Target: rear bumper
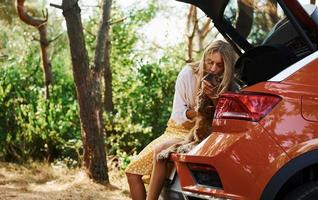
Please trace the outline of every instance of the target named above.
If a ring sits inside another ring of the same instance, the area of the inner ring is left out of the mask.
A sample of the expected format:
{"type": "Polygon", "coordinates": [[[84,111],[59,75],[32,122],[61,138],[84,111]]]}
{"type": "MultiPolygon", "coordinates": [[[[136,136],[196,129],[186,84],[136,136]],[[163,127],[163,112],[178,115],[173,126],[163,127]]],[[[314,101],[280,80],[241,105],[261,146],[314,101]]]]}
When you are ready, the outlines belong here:
{"type": "Polygon", "coordinates": [[[184,197],[179,199],[221,199],[250,200],[256,200],[260,198],[265,187],[271,178],[284,163],[288,157],[285,152],[281,149],[262,127],[256,123],[248,124],[248,122],[243,122],[232,124],[233,120],[227,122],[227,126],[232,125],[229,133],[222,130],[216,130],[219,132],[214,132],[194,149],[187,154],[172,154],[171,159],[175,164],[179,177],[180,183],[178,193],[184,197]],[[222,183],[222,188],[212,187],[198,184],[188,166],[189,163],[195,163],[209,165],[216,169],[222,183]]]}
{"type": "Polygon", "coordinates": [[[220,198],[212,197],[207,195],[197,194],[199,193],[194,193],[186,191],[182,191],[180,184],[179,178],[177,173],[172,181],[167,181],[161,193],[159,200],[226,200],[222,198],[220,198]]]}

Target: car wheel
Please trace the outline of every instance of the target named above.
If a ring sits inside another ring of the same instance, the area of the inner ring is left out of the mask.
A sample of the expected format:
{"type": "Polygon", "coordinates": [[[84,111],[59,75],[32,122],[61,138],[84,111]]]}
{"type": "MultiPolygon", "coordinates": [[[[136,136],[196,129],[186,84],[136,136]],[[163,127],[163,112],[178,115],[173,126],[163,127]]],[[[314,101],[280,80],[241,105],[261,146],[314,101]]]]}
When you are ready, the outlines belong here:
{"type": "Polygon", "coordinates": [[[314,182],[307,183],[297,188],[293,191],[288,194],[284,199],[285,200],[317,200],[318,198],[318,181],[314,182]]]}

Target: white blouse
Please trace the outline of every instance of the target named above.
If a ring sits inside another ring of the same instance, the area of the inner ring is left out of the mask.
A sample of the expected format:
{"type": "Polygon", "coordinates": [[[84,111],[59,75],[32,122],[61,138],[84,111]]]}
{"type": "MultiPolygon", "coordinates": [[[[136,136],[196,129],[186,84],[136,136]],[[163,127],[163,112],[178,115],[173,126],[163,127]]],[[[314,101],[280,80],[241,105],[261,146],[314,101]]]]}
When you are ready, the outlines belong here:
{"type": "Polygon", "coordinates": [[[180,72],[178,75],[175,86],[175,91],[174,95],[172,113],[170,119],[172,119],[175,123],[176,121],[176,125],[180,125],[185,122],[188,121],[192,121],[186,117],[186,113],[187,109],[193,109],[195,105],[195,98],[196,78],[194,73],[192,69],[189,65],[186,65],[180,72]]]}

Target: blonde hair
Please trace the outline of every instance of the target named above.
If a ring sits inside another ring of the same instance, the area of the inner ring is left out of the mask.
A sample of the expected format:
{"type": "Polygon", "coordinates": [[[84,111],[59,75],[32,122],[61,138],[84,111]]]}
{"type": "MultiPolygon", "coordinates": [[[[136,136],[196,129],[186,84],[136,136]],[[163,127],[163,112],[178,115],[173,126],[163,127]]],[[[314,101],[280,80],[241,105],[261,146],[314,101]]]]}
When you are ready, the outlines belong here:
{"type": "Polygon", "coordinates": [[[207,74],[205,71],[205,61],[206,57],[213,53],[217,52],[221,54],[224,64],[224,71],[222,75],[222,80],[217,90],[217,94],[214,95],[217,96],[225,91],[227,91],[232,83],[234,76],[234,65],[237,59],[237,55],[231,45],[224,41],[220,40],[217,40],[213,42],[206,48],[200,61],[193,63],[189,64],[193,70],[195,74],[197,79],[196,90],[194,94],[197,95],[200,90],[201,86],[202,78],[207,74]]]}

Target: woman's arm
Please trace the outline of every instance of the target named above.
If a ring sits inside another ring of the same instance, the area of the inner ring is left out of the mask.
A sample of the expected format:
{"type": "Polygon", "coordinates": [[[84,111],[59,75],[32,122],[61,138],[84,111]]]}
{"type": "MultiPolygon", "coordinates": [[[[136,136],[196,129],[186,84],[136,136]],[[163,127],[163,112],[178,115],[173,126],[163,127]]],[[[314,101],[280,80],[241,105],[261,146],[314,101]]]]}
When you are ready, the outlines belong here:
{"type": "Polygon", "coordinates": [[[172,118],[177,124],[181,124],[184,122],[188,121],[192,121],[196,114],[194,110],[191,106],[189,100],[189,96],[193,96],[194,95],[190,92],[191,90],[191,83],[195,84],[192,73],[191,69],[184,68],[179,74],[175,85],[175,92],[173,101],[172,118]]]}

